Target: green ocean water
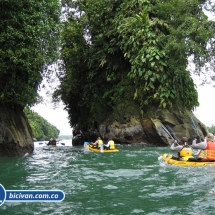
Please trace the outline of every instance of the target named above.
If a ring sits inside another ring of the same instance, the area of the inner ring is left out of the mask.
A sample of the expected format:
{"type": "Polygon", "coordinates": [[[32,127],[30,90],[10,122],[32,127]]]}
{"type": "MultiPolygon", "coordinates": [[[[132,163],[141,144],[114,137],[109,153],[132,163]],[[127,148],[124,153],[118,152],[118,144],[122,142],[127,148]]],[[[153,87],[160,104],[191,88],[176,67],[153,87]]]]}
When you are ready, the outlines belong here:
{"type": "Polygon", "coordinates": [[[62,214],[69,215],[90,215],[102,215],[111,214],[118,215],[137,214],[158,215],[162,214],[169,215],[177,214],[190,215],[202,215],[215,214],[215,167],[208,166],[200,167],[180,167],[168,165],[157,158],[163,154],[170,151],[168,147],[162,148],[157,147],[147,148],[135,145],[116,145],[120,149],[120,153],[97,153],[88,151],[83,147],[46,147],[36,148],[33,154],[22,158],[8,158],[0,157],[0,183],[4,186],[6,190],[62,190],[65,194],[65,199],[61,202],[5,202],[0,207],[0,215],[25,215],[29,214],[36,215],[48,214],[53,215],[58,215],[62,214]]]}

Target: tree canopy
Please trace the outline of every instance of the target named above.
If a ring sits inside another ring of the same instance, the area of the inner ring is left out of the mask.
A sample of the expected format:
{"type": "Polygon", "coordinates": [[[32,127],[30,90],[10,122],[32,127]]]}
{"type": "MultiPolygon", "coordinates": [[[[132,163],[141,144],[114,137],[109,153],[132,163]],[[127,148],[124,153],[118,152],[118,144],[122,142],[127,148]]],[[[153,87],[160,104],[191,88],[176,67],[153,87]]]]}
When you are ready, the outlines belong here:
{"type": "Polygon", "coordinates": [[[66,72],[59,89],[54,94],[55,99],[60,97],[66,105],[71,121],[72,126],[79,124],[82,128],[96,121],[101,120],[104,114],[115,109],[120,106],[124,107],[131,101],[139,105],[142,113],[146,113],[150,106],[165,108],[170,107],[176,103],[181,103],[183,107],[190,110],[199,105],[197,91],[191,76],[191,72],[187,68],[190,58],[195,66],[194,72],[201,73],[201,69],[207,65],[214,66],[214,36],[215,30],[214,21],[210,21],[203,11],[207,7],[212,13],[214,7],[210,1],[198,0],[169,0],[165,1],[155,0],[79,0],[77,1],[63,1],[65,7],[69,8],[68,19],[64,23],[64,28],[62,32],[62,58],[66,72]]]}
{"type": "Polygon", "coordinates": [[[59,38],[61,6],[58,0],[30,0],[26,1],[22,0],[19,1],[15,0],[1,0],[0,5],[0,18],[1,22],[0,27],[0,104],[5,105],[9,104],[11,106],[18,105],[22,107],[34,104],[36,101],[38,87],[42,80],[42,78],[48,74],[48,66],[58,58],[59,38]]]}
{"type": "Polygon", "coordinates": [[[210,127],[208,126],[207,128],[209,132],[214,134],[215,136],[215,125],[213,123],[210,127]]]}
{"type": "Polygon", "coordinates": [[[25,107],[24,112],[28,120],[31,127],[33,133],[33,137],[37,139],[38,140],[48,140],[51,138],[58,138],[60,132],[58,128],[52,125],[46,120],[38,114],[39,113],[34,112],[28,108],[26,108],[25,107]]]}

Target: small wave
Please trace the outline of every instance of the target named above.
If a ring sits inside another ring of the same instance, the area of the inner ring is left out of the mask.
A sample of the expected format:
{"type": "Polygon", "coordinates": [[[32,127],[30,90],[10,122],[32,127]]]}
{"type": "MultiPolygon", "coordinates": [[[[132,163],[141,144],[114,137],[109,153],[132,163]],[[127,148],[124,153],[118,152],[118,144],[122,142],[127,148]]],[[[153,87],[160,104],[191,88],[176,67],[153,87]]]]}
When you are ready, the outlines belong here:
{"type": "Polygon", "coordinates": [[[110,190],[114,189],[118,189],[118,187],[116,186],[110,185],[108,185],[103,188],[108,189],[112,189],[110,190]]]}

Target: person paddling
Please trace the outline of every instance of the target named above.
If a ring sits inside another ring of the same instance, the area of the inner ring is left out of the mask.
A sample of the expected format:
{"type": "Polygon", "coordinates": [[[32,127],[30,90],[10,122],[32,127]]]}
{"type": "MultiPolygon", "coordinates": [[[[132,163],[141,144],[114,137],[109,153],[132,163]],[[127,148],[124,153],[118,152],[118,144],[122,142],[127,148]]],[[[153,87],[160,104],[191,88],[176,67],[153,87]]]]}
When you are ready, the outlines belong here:
{"type": "Polygon", "coordinates": [[[52,145],[52,141],[53,139],[51,137],[47,145],[52,145]]]}
{"type": "Polygon", "coordinates": [[[47,145],[51,145],[56,146],[56,142],[57,143],[55,139],[51,138],[48,143],[47,145]]]}
{"type": "Polygon", "coordinates": [[[94,147],[99,148],[100,148],[100,147],[103,143],[103,142],[99,136],[96,141],[97,142],[91,143],[94,147]]]}
{"type": "Polygon", "coordinates": [[[54,139],[53,139],[51,143],[53,145],[51,146],[56,146],[57,141],[54,139]]]}
{"type": "Polygon", "coordinates": [[[174,141],[171,146],[170,148],[173,152],[174,151],[178,152],[178,157],[173,157],[173,159],[180,159],[182,157],[188,156],[192,156],[192,150],[188,144],[188,141],[187,137],[182,137],[179,143],[178,144],[177,140],[174,140],[174,141]]]}
{"type": "Polygon", "coordinates": [[[197,143],[200,139],[200,137],[199,136],[195,137],[192,143],[192,148],[197,149],[201,149],[201,150],[197,157],[203,161],[215,161],[215,146],[214,135],[212,133],[208,133],[208,134],[203,142],[197,143]]]}
{"type": "Polygon", "coordinates": [[[115,149],[115,144],[113,140],[109,140],[107,144],[104,144],[104,149],[108,150],[112,150],[115,149]]]}

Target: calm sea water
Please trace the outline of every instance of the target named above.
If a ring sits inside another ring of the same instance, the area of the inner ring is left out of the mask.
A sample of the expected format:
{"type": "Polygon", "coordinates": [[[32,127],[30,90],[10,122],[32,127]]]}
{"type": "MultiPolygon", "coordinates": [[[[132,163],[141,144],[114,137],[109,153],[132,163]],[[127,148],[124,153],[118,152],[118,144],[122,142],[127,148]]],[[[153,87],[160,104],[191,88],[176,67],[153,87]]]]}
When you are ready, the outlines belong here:
{"type": "Polygon", "coordinates": [[[202,215],[215,214],[215,167],[182,167],[172,166],[158,160],[158,157],[164,153],[170,151],[169,148],[145,148],[141,146],[133,145],[118,145],[120,153],[97,153],[88,151],[82,147],[37,147],[32,155],[21,158],[8,158],[0,157],[0,183],[8,190],[62,190],[65,194],[65,199],[61,202],[38,202],[18,203],[5,202],[0,208],[0,214],[9,215],[27,214],[36,215],[48,214],[53,215],[86,215],[102,215],[111,214],[118,215],[137,214],[158,215],[163,214],[167,215],[180,214],[186,215],[197,214],[202,215]]]}

